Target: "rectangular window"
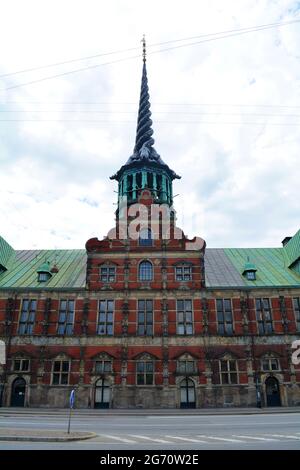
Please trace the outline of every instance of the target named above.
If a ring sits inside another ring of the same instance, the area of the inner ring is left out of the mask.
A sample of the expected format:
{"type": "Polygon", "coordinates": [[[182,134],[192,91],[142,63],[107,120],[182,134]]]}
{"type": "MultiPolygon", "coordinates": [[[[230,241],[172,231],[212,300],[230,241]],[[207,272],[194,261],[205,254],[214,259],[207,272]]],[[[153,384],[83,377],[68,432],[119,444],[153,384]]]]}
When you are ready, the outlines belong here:
{"type": "Polygon", "coordinates": [[[100,267],[100,280],[105,283],[114,282],[115,280],[116,274],[115,276],[116,271],[115,267],[109,266],[102,266],[104,267],[100,267]]]}
{"type": "Polygon", "coordinates": [[[114,305],[114,301],[112,300],[100,300],[99,303],[98,321],[97,330],[97,334],[102,335],[113,335],[113,327],[114,305]]]}
{"type": "Polygon", "coordinates": [[[140,335],[152,336],[153,334],[153,301],[151,300],[138,300],[138,311],[137,334],[140,335]]]}
{"type": "Polygon", "coordinates": [[[136,365],[136,381],[137,385],[153,385],[154,379],[154,363],[151,361],[138,361],[136,365]]]}
{"type": "Polygon", "coordinates": [[[181,374],[186,375],[192,374],[196,372],[196,366],[194,361],[185,360],[181,360],[177,362],[177,372],[181,374]]]}
{"type": "Polygon", "coordinates": [[[217,313],[218,329],[218,333],[221,335],[232,335],[233,333],[233,319],[231,301],[230,299],[217,299],[217,313]]]}
{"type": "Polygon", "coordinates": [[[295,315],[295,318],[297,331],[300,331],[300,297],[296,298],[293,298],[293,303],[295,315]]]}
{"type": "Polygon", "coordinates": [[[62,300],[60,301],[59,310],[59,315],[57,329],[57,333],[60,335],[69,335],[73,334],[74,316],[75,301],[73,300],[62,300]]]}
{"type": "Polygon", "coordinates": [[[54,361],[53,365],[52,374],[52,384],[55,385],[67,385],[69,382],[70,361],[54,361]]]}
{"type": "Polygon", "coordinates": [[[261,365],[262,363],[262,370],[265,371],[275,371],[279,370],[279,363],[278,359],[274,358],[269,358],[271,359],[263,359],[261,365]]]}
{"type": "Polygon", "coordinates": [[[220,374],[221,382],[223,384],[236,384],[238,383],[238,379],[237,362],[234,360],[223,360],[219,361],[220,374]]]}
{"type": "Polygon", "coordinates": [[[95,364],[95,371],[97,374],[101,374],[110,373],[112,370],[112,362],[108,360],[104,360],[100,361],[96,361],[95,364]]]}
{"type": "Polygon", "coordinates": [[[175,269],[176,276],[176,280],[179,281],[191,281],[192,279],[192,267],[190,266],[177,266],[175,269]]]}
{"type": "Polygon", "coordinates": [[[20,372],[24,372],[29,371],[30,361],[27,359],[15,359],[13,363],[13,371],[20,372]]]}
{"type": "Polygon", "coordinates": [[[27,334],[29,335],[33,333],[36,311],[37,301],[33,299],[23,299],[22,304],[20,317],[19,324],[19,331],[18,329],[19,334],[27,334]]]}
{"type": "Polygon", "coordinates": [[[257,298],[256,301],[256,315],[258,326],[258,330],[259,334],[269,334],[273,332],[272,318],[271,311],[270,302],[268,298],[257,298]]]}
{"type": "Polygon", "coordinates": [[[182,335],[189,335],[193,334],[193,317],[192,304],[192,300],[188,299],[189,300],[177,300],[177,334],[182,335]]]}

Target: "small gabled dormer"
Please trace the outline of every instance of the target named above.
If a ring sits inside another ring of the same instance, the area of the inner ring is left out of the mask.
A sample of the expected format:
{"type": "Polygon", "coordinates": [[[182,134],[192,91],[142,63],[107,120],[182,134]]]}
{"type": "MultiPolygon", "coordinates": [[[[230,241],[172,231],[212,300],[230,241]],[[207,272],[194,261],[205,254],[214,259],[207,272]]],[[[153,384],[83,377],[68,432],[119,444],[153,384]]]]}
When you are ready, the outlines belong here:
{"type": "Polygon", "coordinates": [[[37,271],[38,275],[38,282],[47,282],[52,276],[51,270],[50,269],[50,265],[49,261],[45,261],[40,267],[37,271]]]}
{"type": "Polygon", "coordinates": [[[0,275],[8,270],[8,266],[12,257],[14,254],[14,250],[0,235],[0,275]]]}
{"type": "Polygon", "coordinates": [[[255,264],[251,262],[250,261],[249,257],[247,257],[247,261],[244,266],[243,272],[243,276],[245,276],[247,280],[251,281],[255,281],[256,279],[256,275],[257,269],[255,264]]]}
{"type": "Polygon", "coordinates": [[[3,265],[1,265],[0,263],[0,275],[7,270],[6,269],[3,265]]]}
{"type": "Polygon", "coordinates": [[[289,269],[290,269],[295,273],[299,275],[300,275],[300,230],[298,230],[298,232],[292,237],[285,237],[285,238],[282,243],[283,245],[283,250],[287,261],[287,265],[289,269]]]}

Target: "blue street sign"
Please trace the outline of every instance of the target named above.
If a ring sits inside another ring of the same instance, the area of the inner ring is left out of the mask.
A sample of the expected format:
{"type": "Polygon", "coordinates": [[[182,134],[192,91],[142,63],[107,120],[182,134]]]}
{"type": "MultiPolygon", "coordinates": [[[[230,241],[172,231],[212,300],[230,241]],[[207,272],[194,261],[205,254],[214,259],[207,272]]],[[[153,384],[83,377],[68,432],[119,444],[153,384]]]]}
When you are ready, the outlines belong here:
{"type": "Polygon", "coordinates": [[[70,404],[70,408],[73,408],[74,407],[75,397],[75,391],[73,388],[70,394],[70,400],[69,398],[70,404]]]}

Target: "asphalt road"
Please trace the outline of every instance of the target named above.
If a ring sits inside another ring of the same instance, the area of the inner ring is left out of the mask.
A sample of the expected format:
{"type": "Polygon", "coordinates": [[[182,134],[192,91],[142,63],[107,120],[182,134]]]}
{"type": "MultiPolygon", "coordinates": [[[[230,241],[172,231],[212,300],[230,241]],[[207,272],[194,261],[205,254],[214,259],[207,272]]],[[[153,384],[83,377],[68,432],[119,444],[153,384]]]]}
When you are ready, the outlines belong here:
{"type": "MultiPolygon", "coordinates": [[[[199,450],[230,449],[277,449],[300,449],[300,413],[278,414],[208,416],[195,415],[141,416],[98,416],[73,416],[71,430],[76,431],[92,431],[97,433],[97,437],[89,440],[61,443],[14,442],[0,441],[0,450],[26,449],[113,450],[132,450],[136,449],[169,450],[182,450],[195,449],[199,450]]],[[[66,431],[67,427],[68,411],[64,415],[39,415],[39,414],[24,416],[17,414],[0,416],[0,428],[57,430],[66,431]]]]}

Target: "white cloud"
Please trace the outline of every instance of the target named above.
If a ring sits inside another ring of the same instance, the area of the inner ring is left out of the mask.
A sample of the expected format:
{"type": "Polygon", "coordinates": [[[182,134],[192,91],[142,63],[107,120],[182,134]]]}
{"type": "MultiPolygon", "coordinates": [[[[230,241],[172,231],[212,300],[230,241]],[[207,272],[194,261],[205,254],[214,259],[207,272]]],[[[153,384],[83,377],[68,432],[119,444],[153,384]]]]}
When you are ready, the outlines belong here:
{"type": "MultiPolygon", "coordinates": [[[[157,151],[172,168],[182,175],[182,180],[174,183],[178,221],[189,236],[198,235],[206,238],[208,246],[277,246],[285,235],[293,234],[299,227],[299,150],[300,106],[299,87],[300,69],[297,45],[300,40],[298,23],[284,27],[220,40],[158,54],[148,54],[148,71],[157,151]],[[174,103],[207,104],[211,106],[175,106],[174,103]],[[185,122],[203,120],[203,124],[189,124],[185,122]],[[298,107],[282,108],[273,105],[298,107]]],[[[2,78],[0,89],[0,119],[34,120],[25,122],[0,122],[0,185],[1,189],[0,232],[15,248],[82,247],[92,235],[101,238],[113,224],[116,198],[116,184],[108,179],[129,157],[134,145],[137,104],[140,91],[141,59],[129,60],[10,90],[4,88],[81,67],[116,60],[118,54],[2,78]]],[[[138,0],[109,2],[87,1],[9,1],[3,7],[0,42],[7,45],[2,51],[0,74],[139,45],[142,34],[146,33],[148,44],[226,30],[300,18],[298,2],[290,0],[203,1],[191,0],[187,3],[176,0],[154,1],[150,4],[138,0]]],[[[133,56],[140,51],[130,51],[126,56],[133,56]]]]}

